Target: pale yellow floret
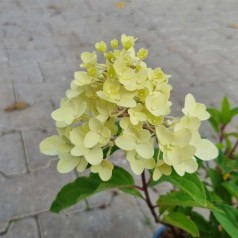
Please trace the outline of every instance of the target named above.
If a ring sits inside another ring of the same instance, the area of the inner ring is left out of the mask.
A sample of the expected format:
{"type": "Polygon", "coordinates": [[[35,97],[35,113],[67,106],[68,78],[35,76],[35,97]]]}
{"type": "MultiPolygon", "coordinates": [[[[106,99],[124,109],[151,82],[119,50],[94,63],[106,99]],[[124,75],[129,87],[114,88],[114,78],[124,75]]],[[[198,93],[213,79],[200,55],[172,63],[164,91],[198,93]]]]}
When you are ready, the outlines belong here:
{"type": "Polygon", "coordinates": [[[106,159],[102,160],[100,164],[91,166],[91,172],[96,173],[98,173],[100,177],[103,181],[107,181],[111,178],[112,174],[112,169],[113,171],[114,165],[108,160],[104,160],[106,159]]]}
{"type": "Polygon", "coordinates": [[[199,119],[200,120],[207,120],[210,116],[210,115],[206,110],[206,106],[204,104],[198,103],[197,103],[192,94],[187,94],[185,98],[185,104],[183,110],[182,108],[182,112],[186,115],[190,117],[195,117],[199,119]]]}
{"type": "Polygon", "coordinates": [[[152,177],[153,177],[153,180],[159,180],[162,175],[164,175],[169,176],[172,172],[172,167],[168,165],[162,160],[158,160],[155,166],[152,177]]]}

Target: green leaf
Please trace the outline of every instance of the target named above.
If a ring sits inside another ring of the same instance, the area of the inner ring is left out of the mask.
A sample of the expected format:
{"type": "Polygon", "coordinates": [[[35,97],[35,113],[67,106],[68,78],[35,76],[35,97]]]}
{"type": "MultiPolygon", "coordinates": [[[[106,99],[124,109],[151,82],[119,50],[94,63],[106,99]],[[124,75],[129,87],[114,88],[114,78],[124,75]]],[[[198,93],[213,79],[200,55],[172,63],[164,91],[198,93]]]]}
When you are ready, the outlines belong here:
{"type": "Polygon", "coordinates": [[[212,209],[216,209],[216,208],[213,204],[208,201],[207,200],[206,206],[202,205],[198,202],[194,200],[191,196],[186,193],[182,191],[173,191],[166,195],[161,195],[157,202],[160,208],[162,206],[170,207],[168,206],[176,207],[174,206],[189,207],[199,207],[212,209]]]}
{"type": "Polygon", "coordinates": [[[215,131],[218,132],[220,127],[221,121],[221,116],[219,111],[215,108],[207,108],[207,111],[210,113],[211,117],[210,116],[209,121],[215,131]]]}
{"type": "Polygon", "coordinates": [[[221,108],[221,120],[222,124],[227,124],[231,121],[232,117],[230,109],[230,103],[228,98],[226,97],[224,97],[222,101],[221,108]]]}
{"type": "Polygon", "coordinates": [[[232,118],[238,114],[238,107],[234,107],[236,108],[231,109],[231,114],[232,118]]]}
{"type": "Polygon", "coordinates": [[[157,203],[160,206],[171,206],[194,207],[201,207],[201,204],[196,202],[191,196],[186,193],[182,191],[176,191],[174,192],[170,192],[169,194],[165,195],[161,195],[157,203]]]}
{"type": "Polygon", "coordinates": [[[221,212],[213,211],[213,213],[218,222],[219,222],[229,235],[233,238],[237,238],[238,236],[238,225],[237,227],[238,221],[238,210],[228,205],[224,204],[219,204],[219,208],[224,212],[221,212]]]}
{"type": "Polygon", "coordinates": [[[211,236],[212,230],[211,232],[211,227],[207,220],[204,219],[204,217],[196,212],[192,211],[190,214],[191,219],[195,222],[198,227],[198,228],[200,232],[200,236],[203,238],[208,237],[213,237],[211,236]]]}
{"type": "Polygon", "coordinates": [[[238,200],[238,181],[230,180],[230,181],[224,182],[223,181],[222,186],[233,196],[238,200]]]}
{"type": "Polygon", "coordinates": [[[203,184],[199,178],[196,173],[190,174],[187,173],[183,176],[179,176],[174,170],[170,176],[162,176],[160,180],[161,181],[166,181],[171,183],[177,187],[178,188],[185,192],[193,198],[193,200],[200,204],[202,206],[207,206],[207,202],[205,190],[203,184]]]}
{"type": "Polygon", "coordinates": [[[116,188],[122,190],[123,192],[131,194],[139,197],[143,197],[138,190],[132,187],[134,184],[134,180],[130,173],[123,169],[124,168],[116,167],[113,170],[112,176],[110,180],[105,182],[101,180],[98,174],[91,173],[89,177],[79,177],[73,182],[66,185],[61,189],[56,198],[53,202],[51,206],[50,210],[57,213],[66,208],[73,205],[82,200],[95,194],[112,188],[116,188]]]}
{"type": "Polygon", "coordinates": [[[196,225],[193,221],[183,214],[181,213],[175,212],[171,212],[163,218],[163,221],[166,223],[179,228],[189,233],[194,237],[198,237],[199,235],[199,231],[196,225]]]}
{"type": "Polygon", "coordinates": [[[207,170],[212,183],[213,187],[215,187],[215,188],[220,185],[222,181],[222,177],[220,173],[216,170],[211,168],[207,168],[209,169],[207,170]]]}

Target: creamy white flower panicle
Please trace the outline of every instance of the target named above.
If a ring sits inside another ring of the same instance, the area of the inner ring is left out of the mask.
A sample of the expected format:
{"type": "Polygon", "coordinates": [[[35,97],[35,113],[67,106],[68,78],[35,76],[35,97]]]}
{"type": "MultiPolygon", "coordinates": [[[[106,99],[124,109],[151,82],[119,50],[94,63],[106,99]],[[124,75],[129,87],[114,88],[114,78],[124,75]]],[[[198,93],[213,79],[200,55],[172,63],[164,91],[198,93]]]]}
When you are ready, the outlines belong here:
{"type": "Polygon", "coordinates": [[[187,173],[194,173],[198,167],[197,159],[206,160],[214,159],[218,154],[216,146],[206,139],[202,139],[199,133],[200,122],[208,119],[209,115],[204,104],[198,103],[190,93],[186,96],[183,110],[184,116],[180,118],[170,117],[170,108],[172,104],[169,99],[172,86],[168,83],[170,76],[164,73],[161,68],[150,69],[143,60],[148,57],[148,50],[141,48],[136,52],[134,48],[137,38],[123,34],[121,38],[121,49],[119,49],[119,41],[115,39],[111,40],[109,46],[103,41],[95,44],[95,49],[105,57],[105,63],[98,63],[97,52],[84,52],[81,56],[82,62],[80,66],[83,70],[74,73],[74,78],[60,103],[60,107],[52,112],[51,116],[55,120],[58,134],[48,137],[40,143],[40,151],[46,155],[59,156],[57,168],[60,173],[68,173],[75,169],[81,172],[89,168],[92,173],[97,173],[103,181],[109,180],[112,176],[114,165],[110,156],[116,147],[124,151],[132,171],[139,176],[145,169],[151,170],[153,179],[158,180],[162,175],[169,176],[173,169],[181,176],[187,173]],[[156,149],[159,149],[159,157],[154,154],[156,149]]]}

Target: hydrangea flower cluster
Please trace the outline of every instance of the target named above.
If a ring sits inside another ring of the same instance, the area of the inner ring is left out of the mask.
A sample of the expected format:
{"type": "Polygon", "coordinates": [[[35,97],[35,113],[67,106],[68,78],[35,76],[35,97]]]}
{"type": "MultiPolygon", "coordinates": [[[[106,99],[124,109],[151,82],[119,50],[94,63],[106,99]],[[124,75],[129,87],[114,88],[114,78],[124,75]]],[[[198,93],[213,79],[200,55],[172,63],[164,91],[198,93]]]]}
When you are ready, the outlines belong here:
{"type": "Polygon", "coordinates": [[[90,167],[92,173],[98,173],[103,182],[110,179],[114,166],[110,156],[114,150],[115,146],[123,150],[133,172],[138,175],[142,173],[145,168],[152,171],[154,180],[158,180],[163,175],[170,175],[173,168],[181,177],[186,173],[194,173],[198,167],[197,159],[208,160],[214,159],[218,154],[216,147],[209,140],[200,138],[199,129],[201,121],[209,119],[209,115],[204,104],[197,103],[192,95],[188,94],[185,99],[185,104],[182,111],[184,115],[180,118],[169,116],[172,103],[169,100],[172,86],[168,83],[170,76],[164,73],[161,68],[150,69],[143,60],[147,57],[148,51],[142,47],[137,53],[134,48],[136,38],[122,34],[121,39],[122,49],[118,49],[119,41],[115,39],[110,42],[112,50],[108,50],[108,47],[104,41],[95,44],[95,49],[105,56],[105,64],[98,63],[96,52],[85,52],[81,55],[83,71],[74,72],[74,79],[71,83],[70,89],[66,90],[66,96],[61,100],[60,107],[51,114],[56,123],[58,134],[47,138],[39,144],[41,152],[47,155],[59,155],[59,160],[57,166],[58,172],[67,173],[76,168],[80,173],[90,167]]]}

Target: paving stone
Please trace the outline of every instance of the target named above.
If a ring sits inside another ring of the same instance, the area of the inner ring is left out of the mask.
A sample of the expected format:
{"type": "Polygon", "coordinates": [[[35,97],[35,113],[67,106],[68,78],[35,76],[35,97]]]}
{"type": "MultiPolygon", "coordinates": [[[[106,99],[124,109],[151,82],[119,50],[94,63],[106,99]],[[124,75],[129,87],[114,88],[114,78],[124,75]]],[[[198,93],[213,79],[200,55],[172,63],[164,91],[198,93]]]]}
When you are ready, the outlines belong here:
{"type": "Polygon", "coordinates": [[[169,31],[163,32],[161,36],[166,40],[187,40],[185,39],[194,40],[199,40],[212,39],[220,37],[220,34],[213,30],[193,31],[186,29],[181,29],[174,31],[169,31]]]}
{"type": "Polygon", "coordinates": [[[215,82],[209,82],[203,83],[199,85],[190,84],[185,81],[186,82],[174,82],[174,88],[172,92],[174,98],[176,98],[179,105],[183,106],[184,104],[184,99],[187,93],[192,93],[196,99],[202,103],[204,103],[208,106],[217,106],[221,103],[220,102],[224,95],[223,94],[225,86],[226,88],[226,83],[224,82],[219,82],[213,83],[215,82]]]}
{"type": "Polygon", "coordinates": [[[0,48],[0,64],[6,64],[10,61],[8,61],[8,57],[7,50],[5,49],[0,48]]]}
{"type": "Polygon", "coordinates": [[[25,219],[19,220],[11,224],[8,231],[5,235],[1,236],[3,238],[39,238],[38,233],[36,222],[34,218],[27,218],[25,219]]]}
{"type": "Polygon", "coordinates": [[[171,53],[165,56],[164,56],[157,60],[158,63],[157,63],[167,74],[172,75],[173,79],[173,80],[177,80],[179,78],[183,78],[184,74],[187,74],[187,70],[188,71],[192,69],[192,66],[180,55],[176,53],[171,53]]]}
{"type": "Polygon", "coordinates": [[[0,70],[1,74],[0,78],[0,82],[19,82],[23,81],[30,82],[39,82],[43,80],[41,71],[38,63],[29,62],[28,64],[21,66],[12,66],[0,65],[0,70]]]}
{"type": "Polygon", "coordinates": [[[79,63],[80,62],[66,62],[62,63],[50,62],[41,63],[41,67],[43,72],[44,78],[45,80],[50,82],[57,81],[62,81],[69,80],[70,78],[70,82],[73,78],[74,72],[80,70],[79,63]]]}
{"type": "Polygon", "coordinates": [[[52,33],[52,30],[50,29],[49,24],[44,24],[46,25],[41,25],[37,27],[33,26],[35,25],[28,26],[24,26],[10,25],[4,26],[5,36],[10,38],[13,37],[18,37],[22,35],[29,34],[36,36],[39,36],[43,34],[41,33],[46,33],[48,34],[52,33]]]}
{"type": "Polygon", "coordinates": [[[49,168],[32,171],[31,173],[19,176],[11,177],[4,177],[0,174],[0,185],[2,190],[0,196],[0,206],[1,210],[0,217],[0,222],[3,223],[12,219],[38,213],[42,211],[47,211],[56,195],[62,186],[71,181],[75,179],[73,173],[61,175],[56,170],[56,165],[54,162],[49,168]],[[11,197],[14,196],[14,199],[11,197]]]}
{"type": "MultiPolygon", "coordinates": [[[[219,51],[215,50],[209,50],[207,51],[206,51],[198,53],[192,53],[194,54],[189,53],[181,52],[182,53],[184,58],[190,62],[195,65],[200,65],[215,64],[222,63],[226,62],[226,61],[223,55],[219,51]]],[[[227,61],[228,63],[228,60],[227,61]]]]}
{"type": "Polygon", "coordinates": [[[219,64],[219,69],[228,77],[232,79],[236,79],[238,78],[237,74],[238,76],[238,69],[237,64],[221,64],[220,66],[219,64]]]}
{"type": "Polygon", "coordinates": [[[71,79],[67,79],[69,80],[60,81],[56,81],[39,83],[25,83],[23,82],[14,84],[15,92],[17,100],[23,100],[30,104],[34,104],[38,102],[44,101],[48,101],[52,99],[55,103],[56,101],[58,106],[60,99],[64,97],[66,90],[71,87],[70,86],[71,79]]]}
{"type": "Polygon", "coordinates": [[[64,60],[60,51],[59,48],[55,47],[51,47],[42,49],[34,50],[28,49],[30,50],[24,49],[8,49],[10,64],[13,66],[17,66],[22,65],[33,62],[48,62],[52,61],[57,62],[61,62],[64,60]]]}
{"type": "MultiPolygon", "coordinates": [[[[194,67],[190,75],[189,73],[188,80],[190,80],[195,84],[206,82],[210,82],[223,81],[223,80],[225,77],[228,82],[232,80],[227,77],[227,76],[220,68],[220,64],[202,64],[204,65],[199,65],[196,67],[194,67]]],[[[184,76],[186,73],[187,72],[184,72],[184,76]]]]}
{"type": "Polygon", "coordinates": [[[42,140],[51,135],[56,134],[56,130],[53,128],[51,128],[47,130],[43,130],[39,128],[33,128],[35,129],[31,129],[25,130],[23,131],[23,135],[24,143],[26,150],[27,159],[29,168],[31,170],[49,167],[50,163],[54,160],[58,160],[58,158],[46,156],[39,152],[39,145],[42,140]]]}
{"type": "Polygon", "coordinates": [[[0,93],[1,97],[0,104],[0,108],[1,110],[8,106],[9,105],[13,103],[14,103],[15,99],[13,89],[13,87],[11,83],[0,83],[0,93]]]}
{"type": "Polygon", "coordinates": [[[198,41],[196,40],[189,40],[188,43],[196,52],[203,52],[209,50],[219,50],[224,48],[224,44],[225,45],[227,49],[234,50],[236,50],[238,47],[236,44],[236,39],[228,39],[221,35],[221,37],[220,38],[212,39],[207,39],[198,41]]]}
{"type": "Polygon", "coordinates": [[[1,124],[0,125],[0,131],[5,131],[17,129],[36,128],[41,128],[45,129],[54,127],[54,125],[53,121],[50,116],[54,108],[53,107],[51,102],[49,101],[45,101],[43,102],[38,102],[30,106],[23,110],[18,111],[14,111],[9,113],[2,111],[0,111],[1,124]]]}
{"type": "Polygon", "coordinates": [[[43,238],[54,237],[69,237],[73,238],[96,237],[94,238],[101,237],[108,238],[112,236],[116,238],[139,237],[137,238],[152,237],[152,232],[150,228],[146,223],[145,219],[139,209],[134,209],[137,205],[134,198],[126,195],[115,196],[111,206],[104,209],[97,209],[78,213],[67,216],[63,214],[58,215],[47,213],[39,215],[40,226],[41,228],[43,238]]]}
{"type": "MultiPolygon", "coordinates": [[[[31,50],[40,50],[42,49],[54,47],[56,45],[54,37],[51,32],[50,34],[46,33],[42,33],[41,35],[36,35],[32,33],[25,32],[20,35],[13,37],[6,37],[2,39],[2,45],[6,48],[12,49],[31,50]]],[[[18,58],[21,56],[26,57],[33,60],[38,59],[40,60],[38,61],[45,60],[43,59],[49,60],[49,56],[42,56],[34,55],[38,53],[32,52],[20,52],[19,54],[19,50],[13,50],[15,51],[11,50],[10,51],[14,58],[11,62],[12,65],[18,65],[22,62],[18,62],[18,58]],[[16,60],[15,57],[15,53],[16,55],[16,60]]],[[[58,58],[57,52],[53,52],[51,49],[52,54],[55,55],[54,57],[58,58]]],[[[27,62],[27,58],[26,60],[23,60],[23,62],[27,62]]]]}
{"type": "Polygon", "coordinates": [[[18,132],[6,132],[1,134],[0,135],[0,171],[6,175],[11,175],[18,174],[26,172],[26,168],[25,163],[26,162],[25,157],[24,147],[23,147],[21,134],[18,132]]]}
{"type": "Polygon", "coordinates": [[[68,46],[61,46],[60,48],[64,57],[67,62],[74,62],[78,63],[78,66],[81,62],[81,54],[84,52],[88,52],[95,51],[95,47],[94,49],[93,45],[86,47],[88,46],[80,46],[70,45],[68,46]]]}

